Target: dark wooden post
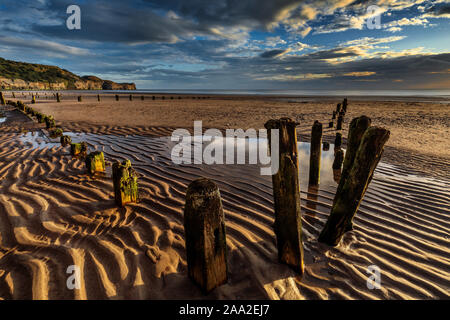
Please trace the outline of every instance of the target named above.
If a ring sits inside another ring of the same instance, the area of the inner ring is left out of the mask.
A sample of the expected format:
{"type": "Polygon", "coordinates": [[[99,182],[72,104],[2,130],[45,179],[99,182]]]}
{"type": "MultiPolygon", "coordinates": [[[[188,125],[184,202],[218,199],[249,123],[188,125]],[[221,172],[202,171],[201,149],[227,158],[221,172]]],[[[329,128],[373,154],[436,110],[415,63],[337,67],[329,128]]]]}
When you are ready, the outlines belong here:
{"type": "Polygon", "coordinates": [[[131,166],[131,160],[126,160],[121,163],[118,161],[114,162],[112,168],[112,174],[114,189],[115,201],[117,205],[122,206],[128,203],[133,203],[137,202],[138,196],[138,191],[137,174],[131,166]]]}
{"type": "Polygon", "coordinates": [[[154,96],[152,96],[152,100],[155,100],[157,98],[154,96]]]}
{"type": "Polygon", "coordinates": [[[72,142],[71,137],[66,135],[62,135],[64,136],[61,136],[60,141],[62,147],[65,147],[71,144],[72,142]]]}
{"type": "Polygon", "coordinates": [[[329,128],[333,128],[334,124],[333,120],[332,122],[331,120],[329,123],[329,128]]]}
{"type": "Polygon", "coordinates": [[[100,95],[98,93],[97,98],[98,102],[102,101],[101,100],[100,95]]]}
{"type": "Polygon", "coordinates": [[[31,103],[34,104],[36,103],[36,97],[33,93],[31,103]]]}
{"type": "Polygon", "coordinates": [[[141,99],[143,102],[145,98],[144,99],[144,95],[143,96],[142,94],[141,99]]]}
{"type": "Polygon", "coordinates": [[[82,96],[78,96],[78,102],[82,102],[82,96]]]}
{"type": "Polygon", "coordinates": [[[48,129],[52,128],[56,126],[54,118],[51,116],[46,116],[45,118],[46,128],[48,129]]]}
{"type": "Polygon", "coordinates": [[[297,140],[296,129],[297,123],[288,118],[282,118],[278,120],[270,120],[265,124],[265,128],[268,129],[269,145],[269,151],[276,141],[271,141],[271,130],[275,129],[279,129],[279,170],[272,177],[274,199],[275,215],[275,219],[274,228],[277,239],[278,255],[279,261],[285,263],[302,275],[304,271],[302,233],[300,198],[299,169],[297,140]]]}
{"type": "Polygon", "coordinates": [[[86,157],[85,162],[86,167],[88,172],[92,175],[96,173],[97,172],[105,172],[105,163],[104,156],[103,152],[99,151],[96,151],[91,153],[86,157]]]}
{"type": "Polygon", "coordinates": [[[188,270],[189,277],[206,293],[227,282],[227,253],[225,222],[220,193],[219,189],[215,183],[205,178],[201,178],[192,182],[188,187],[186,195],[186,200],[184,212],[184,224],[186,247],[188,270]]]}
{"type": "Polygon", "coordinates": [[[344,152],[343,150],[339,148],[340,149],[335,150],[335,158],[333,162],[332,167],[335,170],[340,170],[343,162],[344,156],[344,152]]]}
{"type": "Polygon", "coordinates": [[[336,130],[342,130],[342,124],[344,119],[343,115],[340,114],[338,117],[337,123],[336,130]]]}
{"type": "Polygon", "coordinates": [[[56,98],[58,103],[61,102],[61,97],[60,93],[56,93],[56,98]]]}
{"type": "Polygon", "coordinates": [[[115,96],[115,100],[118,101],[119,101],[119,95],[116,94],[115,96]]]}
{"type": "Polygon", "coordinates": [[[336,109],[336,115],[338,115],[340,113],[341,109],[341,105],[342,104],[338,103],[336,109]]]}
{"type": "Polygon", "coordinates": [[[371,123],[371,119],[366,116],[363,116],[352,119],[349,127],[349,131],[347,143],[347,148],[344,161],[341,175],[341,179],[342,183],[340,183],[337,189],[337,194],[342,189],[343,183],[348,175],[348,173],[353,165],[356,155],[358,149],[360,145],[362,137],[366,130],[370,127],[371,123]]]}
{"type": "Polygon", "coordinates": [[[342,109],[345,114],[347,110],[347,104],[348,106],[347,102],[347,98],[344,98],[342,105],[342,109]]]}
{"type": "Polygon", "coordinates": [[[337,134],[336,132],[336,135],[334,143],[334,150],[337,150],[341,148],[342,144],[342,134],[338,132],[337,134]]]}
{"type": "Polygon", "coordinates": [[[341,189],[336,193],[334,202],[327,222],[319,237],[319,241],[327,244],[331,246],[336,246],[340,241],[344,233],[351,229],[352,220],[358,209],[376,167],[380,160],[383,150],[385,144],[389,138],[390,132],[384,128],[376,127],[370,127],[365,131],[355,157],[354,162],[345,179],[341,178],[343,185],[341,189]]]}
{"type": "Polygon", "coordinates": [[[130,99],[128,100],[133,101],[133,97],[130,93],[129,98],[130,99]]]}
{"type": "Polygon", "coordinates": [[[332,120],[336,119],[336,111],[333,110],[332,120]]]}
{"type": "Polygon", "coordinates": [[[328,151],[330,147],[330,146],[329,142],[325,142],[327,141],[323,142],[323,149],[324,151],[328,151]]]}
{"type": "Polygon", "coordinates": [[[6,105],[6,104],[3,92],[0,92],[0,99],[1,105],[6,105]]]}
{"type": "Polygon", "coordinates": [[[71,154],[74,158],[75,157],[85,158],[87,154],[88,148],[88,147],[86,142],[82,142],[80,143],[72,143],[71,146],[71,154]]]}
{"type": "Polygon", "coordinates": [[[320,169],[321,157],[322,135],[322,124],[316,120],[313,125],[312,130],[311,137],[310,156],[309,179],[309,186],[318,186],[320,182],[320,169]]]}

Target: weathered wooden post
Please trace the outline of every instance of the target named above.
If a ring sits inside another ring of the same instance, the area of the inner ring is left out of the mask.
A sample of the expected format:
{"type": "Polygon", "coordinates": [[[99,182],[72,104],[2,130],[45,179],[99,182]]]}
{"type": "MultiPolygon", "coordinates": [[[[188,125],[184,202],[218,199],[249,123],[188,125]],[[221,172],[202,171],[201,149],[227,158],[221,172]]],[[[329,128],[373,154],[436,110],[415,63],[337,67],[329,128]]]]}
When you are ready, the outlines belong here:
{"type": "Polygon", "coordinates": [[[342,130],[342,125],[344,117],[341,115],[339,115],[338,118],[336,128],[336,130],[342,130]]]}
{"type": "Polygon", "coordinates": [[[56,98],[58,103],[61,102],[61,97],[60,93],[56,93],[56,98]]]}
{"type": "Polygon", "coordinates": [[[336,109],[336,115],[338,115],[340,113],[341,109],[341,105],[342,104],[338,103],[336,109]]]}
{"type": "Polygon", "coordinates": [[[154,96],[152,96],[152,100],[155,100],[157,98],[154,96]]]}
{"type": "Polygon", "coordinates": [[[63,136],[63,132],[62,128],[54,128],[49,130],[49,134],[50,138],[54,139],[59,137],[63,136]]]}
{"type": "Polygon", "coordinates": [[[318,186],[320,182],[320,169],[321,157],[322,135],[322,124],[316,120],[313,125],[311,135],[310,156],[309,179],[309,186],[318,186]]]}
{"type": "Polygon", "coordinates": [[[6,104],[3,92],[0,92],[0,99],[1,105],[6,105],[6,104]]]}
{"type": "Polygon", "coordinates": [[[92,175],[96,173],[97,172],[105,172],[105,163],[104,156],[103,152],[99,151],[96,151],[91,153],[86,157],[85,162],[86,167],[88,172],[92,175]]]}
{"type": "Polygon", "coordinates": [[[332,120],[336,119],[336,111],[333,110],[332,120]]]}
{"type": "Polygon", "coordinates": [[[56,126],[54,118],[51,116],[47,116],[45,117],[46,129],[48,129],[52,128],[56,126]]]}
{"type": "Polygon", "coordinates": [[[114,189],[115,200],[116,204],[122,207],[123,206],[128,203],[133,203],[137,202],[138,196],[138,191],[137,174],[131,165],[131,160],[126,160],[121,163],[118,161],[114,162],[112,168],[112,174],[114,189]]]}
{"type": "Polygon", "coordinates": [[[332,167],[335,170],[340,170],[344,159],[344,152],[343,150],[339,148],[340,149],[335,150],[335,158],[333,162],[332,167]]]}
{"type": "Polygon", "coordinates": [[[329,128],[333,128],[334,124],[333,120],[332,122],[331,120],[329,123],[329,128]]]}
{"type": "Polygon", "coordinates": [[[78,96],[78,102],[82,102],[82,96],[78,96]]]}
{"type": "Polygon", "coordinates": [[[36,97],[33,93],[31,103],[34,104],[36,103],[36,97]]]}
{"type": "Polygon", "coordinates": [[[60,141],[62,147],[65,147],[71,144],[72,142],[71,137],[66,135],[62,135],[64,136],[61,136],[60,141]]]}
{"type": "MultiPolygon", "coordinates": [[[[344,182],[347,177],[350,170],[354,163],[355,158],[363,136],[366,130],[370,127],[371,123],[371,119],[366,116],[362,116],[352,119],[350,124],[349,129],[347,144],[347,148],[343,165],[341,176],[342,181],[344,182]]],[[[339,183],[336,194],[343,188],[343,183],[339,183]]]]}
{"type": "Polygon", "coordinates": [[[186,193],[186,199],[184,213],[184,224],[186,247],[188,270],[189,277],[206,293],[227,282],[227,254],[225,222],[220,193],[219,189],[215,183],[208,179],[204,178],[200,178],[190,183],[186,193]]]}
{"type": "Polygon", "coordinates": [[[334,144],[334,149],[335,151],[341,148],[342,144],[342,134],[338,132],[339,133],[336,133],[334,144]]]}
{"type": "Polygon", "coordinates": [[[133,97],[130,93],[129,97],[129,101],[133,101],[133,97]]]}
{"type": "Polygon", "coordinates": [[[323,142],[323,149],[324,151],[328,151],[330,147],[330,146],[329,142],[325,142],[327,141],[323,142]]]}
{"type": "Polygon", "coordinates": [[[115,96],[115,100],[118,101],[119,101],[119,95],[116,94],[115,96]]]}
{"type": "Polygon", "coordinates": [[[274,143],[279,143],[279,170],[272,177],[274,199],[275,217],[274,229],[277,239],[278,255],[279,261],[285,263],[293,268],[302,275],[304,271],[302,236],[299,174],[298,153],[296,127],[299,124],[288,118],[282,118],[278,120],[270,120],[265,124],[265,128],[268,129],[269,145],[269,151],[274,143]],[[279,141],[271,141],[271,130],[279,130],[279,141]]]}
{"type": "Polygon", "coordinates": [[[98,93],[97,98],[98,102],[101,102],[101,99],[99,94],[98,93]]]}
{"type": "Polygon", "coordinates": [[[326,224],[320,235],[318,240],[331,246],[336,246],[340,241],[345,232],[351,230],[353,218],[357,211],[369,184],[374,171],[380,160],[385,144],[389,138],[390,132],[384,128],[376,127],[370,127],[365,131],[355,157],[354,162],[345,179],[341,175],[342,188],[336,193],[330,215],[326,224]]]}
{"type": "Polygon", "coordinates": [[[143,101],[144,101],[145,98],[143,94],[141,97],[142,102],[143,101]]]}
{"type": "Polygon", "coordinates": [[[342,105],[342,109],[345,114],[347,111],[347,104],[348,106],[347,102],[347,98],[344,98],[342,105]]]}
{"type": "Polygon", "coordinates": [[[71,153],[72,157],[76,157],[85,158],[87,154],[88,148],[87,144],[86,142],[83,142],[79,143],[71,143],[71,153]]]}

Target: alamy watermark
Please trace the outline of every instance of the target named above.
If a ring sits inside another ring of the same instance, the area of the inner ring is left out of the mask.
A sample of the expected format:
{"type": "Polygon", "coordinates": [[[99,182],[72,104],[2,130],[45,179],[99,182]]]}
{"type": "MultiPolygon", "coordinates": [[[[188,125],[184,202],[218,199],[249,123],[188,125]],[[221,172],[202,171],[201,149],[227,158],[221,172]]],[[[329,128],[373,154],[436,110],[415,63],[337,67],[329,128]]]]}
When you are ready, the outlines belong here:
{"type": "Polygon", "coordinates": [[[270,129],[271,152],[269,156],[268,148],[267,129],[262,129],[258,130],[252,129],[227,129],[224,137],[219,129],[208,129],[203,134],[202,125],[202,121],[194,121],[194,133],[193,137],[187,129],[178,129],[173,132],[170,140],[178,143],[172,148],[171,155],[171,159],[174,164],[205,164],[209,165],[214,164],[259,164],[267,167],[261,167],[260,170],[261,175],[273,175],[277,173],[279,168],[279,129],[270,129]]]}
{"type": "Polygon", "coordinates": [[[369,274],[369,276],[366,283],[369,290],[377,289],[381,289],[381,271],[379,267],[375,265],[370,265],[367,269],[367,274],[369,274]]]}
{"type": "Polygon", "coordinates": [[[366,21],[367,28],[371,30],[376,29],[381,29],[381,12],[382,12],[381,8],[376,5],[372,5],[367,8],[367,14],[369,15],[366,21]]]}
{"type": "Polygon", "coordinates": [[[69,30],[80,30],[81,28],[81,10],[79,6],[77,5],[71,5],[67,7],[66,13],[70,15],[67,19],[66,21],[66,25],[69,30]]]}
{"type": "Polygon", "coordinates": [[[79,266],[75,265],[71,265],[67,267],[66,273],[71,275],[67,278],[66,285],[69,290],[79,289],[81,288],[81,284],[80,279],[81,279],[80,270],[79,266]]]}

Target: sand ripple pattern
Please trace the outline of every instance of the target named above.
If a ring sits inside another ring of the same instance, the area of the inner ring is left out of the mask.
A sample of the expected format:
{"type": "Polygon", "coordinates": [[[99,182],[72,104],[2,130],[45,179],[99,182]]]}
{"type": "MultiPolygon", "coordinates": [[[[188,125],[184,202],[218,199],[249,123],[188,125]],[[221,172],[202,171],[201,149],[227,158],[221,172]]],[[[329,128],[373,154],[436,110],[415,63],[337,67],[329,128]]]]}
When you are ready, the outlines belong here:
{"type": "Polygon", "coordinates": [[[290,268],[278,263],[273,224],[273,203],[270,177],[260,176],[257,166],[219,166],[174,165],[170,159],[170,149],[167,140],[134,135],[126,136],[87,134],[86,138],[91,148],[104,151],[108,160],[130,158],[140,174],[140,203],[117,209],[113,201],[112,182],[108,176],[93,178],[86,174],[83,162],[70,157],[67,150],[29,135],[21,140],[22,134],[3,132],[0,138],[0,299],[178,299],[205,298],[187,277],[183,222],[184,196],[189,183],[200,176],[206,176],[217,182],[220,188],[226,216],[229,256],[229,282],[212,292],[208,298],[247,299],[425,299],[448,298],[450,285],[450,202],[449,181],[441,181],[410,175],[397,167],[381,163],[355,220],[355,230],[346,234],[339,247],[331,248],[318,243],[316,239],[328,216],[336,185],[331,183],[322,186],[318,194],[310,193],[304,186],[305,172],[301,173],[303,219],[306,273],[301,280],[290,268]],[[81,289],[68,290],[66,268],[71,265],[79,265],[81,273],[81,289]],[[381,290],[367,289],[367,268],[376,264],[381,270],[381,290]]]}

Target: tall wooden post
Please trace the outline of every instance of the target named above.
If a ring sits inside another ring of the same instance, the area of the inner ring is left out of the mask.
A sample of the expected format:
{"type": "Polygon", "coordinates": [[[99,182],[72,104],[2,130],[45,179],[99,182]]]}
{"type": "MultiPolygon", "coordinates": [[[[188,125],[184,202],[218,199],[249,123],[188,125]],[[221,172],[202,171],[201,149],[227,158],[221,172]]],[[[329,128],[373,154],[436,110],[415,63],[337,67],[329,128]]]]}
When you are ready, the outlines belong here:
{"type": "Polygon", "coordinates": [[[332,120],[336,119],[336,111],[333,110],[332,120]]]}
{"type": "Polygon", "coordinates": [[[338,115],[340,113],[341,109],[341,105],[342,104],[338,103],[336,109],[336,115],[338,115]]]}
{"type": "Polygon", "coordinates": [[[201,178],[192,182],[188,187],[186,195],[186,200],[184,212],[184,224],[186,247],[188,270],[189,277],[206,293],[227,282],[227,254],[225,222],[220,193],[219,189],[215,183],[205,178],[201,178]]]}
{"type": "Polygon", "coordinates": [[[129,98],[130,99],[128,100],[133,101],[133,97],[130,93],[129,98]]]}
{"type": "Polygon", "coordinates": [[[334,202],[327,222],[319,237],[319,241],[327,244],[331,246],[336,246],[340,241],[344,233],[349,230],[354,216],[358,209],[372,176],[374,171],[380,160],[383,150],[385,144],[389,138],[390,132],[384,128],[376,127],[370,127],[365,131],[355,157],[354,162],[345,179],[341,178],[343,185],[341,189],[336,193],[334,202]]]}
{"type": "Polygon", "coordinates": [[[343,187],[344,182],[347,177],[350,170],[353,165],[357,152],[361,142],[362,137],[366,130],[370,127],[371,123],[371,119],[366,116],[363,116],[352,119],[349,127],[349,131],[347,143],[347,148],[344,161],[341,175],[341,179],[342,183],[340,183],[337,189],[337,194],[343,187]]]}
{"type": "Polygon", "coordinates": [[[125,204],[130,203],[137,202],[138,196],[138,191],[137,174],[131,166],[131,160],[126,160],[121,163],[117,161],[118,162],[113,163],[112,170],[112,174],[114,190],[116,204],[120,206],[124,206],[125,204]]]}
{"type": "Polygon", "coordinates": [[[58,103],[61,102],[61,97],[60,93],[56,93],[56,99],[58,103]]]}
{"type": "Polygon", "coordinates": [[[347,104],[347,98],[344,98],[342,105],[342,109],[345,114],[347,111],[348,102],[347,104]]]}
{"type": "Polygon", "coordinates": [[[3,92],[0,92],[0,101],[1,105],[6,105],[6,104],[3,92]]]}
{"type": "Polygon", "coordinates": [[[100,95],[98,93],[97,98],[98,102],[102,101],[101,100],[100,95]]]}
{"type": "Polygon", "coordinates": [[[343,115],[339,115],[338,118],[337,123],[336,130],[342,130],[342,124],[344,119],[343,115]]]}
{"type": "Polygon", "coordinates": [[[310,157],[309,178],[309,186],[318,186],[320,182],[320,169],[321,157],[322,135],[322,124],[316,120],[313,125],[311,135],[310,157]]]}
{"type": "Polygon", "coordinates": [[[335,151],[335,158],[332,165],[333,170],[340,170],[344,159],[344,151],[340,148],[336,150],[335,151]]]}
{"type": "Polygon", "coordinates": [[[342,134],[338,132],[339,133],[336,133],[334,144],[334,149],[336,150],[341,148],[342,144],[342,134]]]}
{"type": "Polygon", "coordinates": [[[119,101],[119,95],[116,94],[115,96],[115,100],[118,101],[119,101]]]}
{"type": "Polygon", "coordinates": [[[302,275],[304,271],[302,233],[300,198],[299,169],[297,140],[296,129],[297,123],[288,118],[282,118],[278,120],[270,120],[265,124],[265,128],[268,129],[269,145],[269,150],[272,150],[272,145],[278,142],[279,146],[279,170],[272,177],[274,199],[275,215],[275,219],[274,228],[277,239],[278,255],[279,261],[285,263],[302,275]],[[271,130],[279,129],[279,141],[271,141],[271,130]]]}

